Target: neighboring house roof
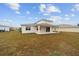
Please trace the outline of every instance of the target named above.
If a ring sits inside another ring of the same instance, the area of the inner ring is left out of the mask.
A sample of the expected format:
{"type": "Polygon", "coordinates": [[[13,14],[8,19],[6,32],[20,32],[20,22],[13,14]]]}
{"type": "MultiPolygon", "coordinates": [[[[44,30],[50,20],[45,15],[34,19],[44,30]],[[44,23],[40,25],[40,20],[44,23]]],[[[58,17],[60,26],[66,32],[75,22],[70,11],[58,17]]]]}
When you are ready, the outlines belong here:
{"type": "Polygon", "coordinates": [[[67,24],[60,24],[59,27],[62,28],[79,28],[79,26],[67,24]]]}
{"type": "Polygon", "coordinates": [[[67,24],[62,24],[58,25],[53,25],[54,28],[79,28],[79,26],[67,24]]]}
{"type": "Polygon", "coordinates": [[[53,25],[54,28],[59,28],[59,25],[53,25]]]}
{"type": "Polygon", "coordinates": [[[0,25],[0,27],[8,27],[10,26],[0,25]]]}

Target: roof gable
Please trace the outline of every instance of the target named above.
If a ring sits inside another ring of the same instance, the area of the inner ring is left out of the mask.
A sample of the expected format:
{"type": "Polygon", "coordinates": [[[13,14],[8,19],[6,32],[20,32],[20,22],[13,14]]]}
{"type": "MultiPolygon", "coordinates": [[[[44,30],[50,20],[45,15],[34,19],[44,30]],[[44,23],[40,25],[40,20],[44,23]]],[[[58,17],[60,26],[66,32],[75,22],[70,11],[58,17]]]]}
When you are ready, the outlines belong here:
{"type": "Polygon", "coordinates": [[[52,22],[54,21],[50,20],[43,19],[36,22],[37,23],[43,21],[48,22],[52,22]]]}
{"type": "Polygon", "coordinates": [[[49,20],[40,20],[35,23],[36,24],[51,24],[52,26],[53,21],[49,20]]]}
{"type": "Polygon", "coordinates": [[[20,26],[31,26],[42,25],[40,24],[44,25],[46,24],[47,25],[52,25],[52,22],[54,21],[48,20],[43,19],[36,22],[37,23],[27,24],[23,24],[20,26]]]}

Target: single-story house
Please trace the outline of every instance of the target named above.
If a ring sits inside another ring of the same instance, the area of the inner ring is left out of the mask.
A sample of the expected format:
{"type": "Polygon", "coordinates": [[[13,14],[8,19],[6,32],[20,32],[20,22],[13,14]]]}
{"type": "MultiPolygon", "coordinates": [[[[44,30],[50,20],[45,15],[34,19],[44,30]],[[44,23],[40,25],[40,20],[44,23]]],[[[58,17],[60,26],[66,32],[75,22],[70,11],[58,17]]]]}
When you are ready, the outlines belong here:
{"type": "Polygon", "coordinates": [[[41,34],[45,34],[56,33],[52,30],[54,30],[53,25],[53,21],[49,20],[41,20],[39,21],[35,22],[37,23],[29,24],[23,24],[21,25],[21,29],[22,33],[32,33],[41,34]]]}
{"type": "Polygon", "coordinates": [[[9,26],[1,25],[0,26],[0,32],[10,31],[10,27],[9,26]]]}
{"type": "Polygon", "coordinates": [[[41,20],[39,21],[35,22],[37,23],[29,24],[23,24],[21,25],[21,29],[22,33],[30,33],[43,34],[47,34],[59,32],[79,32],[79,26],[67,24],[54,25],[53,22],[54,21],[48,20],[41,20]]]}

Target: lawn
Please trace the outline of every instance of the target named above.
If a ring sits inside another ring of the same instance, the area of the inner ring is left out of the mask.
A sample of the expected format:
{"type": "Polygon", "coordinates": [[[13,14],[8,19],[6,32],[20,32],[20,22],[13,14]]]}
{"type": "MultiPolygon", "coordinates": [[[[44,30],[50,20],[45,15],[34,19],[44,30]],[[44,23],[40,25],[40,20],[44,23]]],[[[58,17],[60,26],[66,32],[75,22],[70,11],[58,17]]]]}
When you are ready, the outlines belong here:
{"type": "Polygon", "coordinates": [[[0,32],[0,55],[3,56],[7,55],[12,56],[30,56],[28,55],[33,56],[79,56],[79,33],[67,33],[63,32],[65,33],[60,33],[48,34],[44,35],[30,34],[22,34],[19,32],[14,31],[10,32],[0,32]]]}

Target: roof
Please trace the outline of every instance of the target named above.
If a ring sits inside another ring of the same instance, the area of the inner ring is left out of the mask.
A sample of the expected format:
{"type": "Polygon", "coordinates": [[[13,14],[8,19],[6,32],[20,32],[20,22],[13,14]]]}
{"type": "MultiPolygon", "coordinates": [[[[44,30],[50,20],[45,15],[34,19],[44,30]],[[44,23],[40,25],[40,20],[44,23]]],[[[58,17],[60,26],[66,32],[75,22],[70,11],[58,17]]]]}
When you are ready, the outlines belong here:
{"type": "Polygon", "coordinates": [[[42,23],[40,24],[36,24],[37,27],[37,25],[44,26],[54,26],[51,24],[42,23]]]}
{"type": "Polygon", "coordinates": [[[21,24],[21,26],[35,26],[35,24],[33,23],[31,24],[21,24]]]}
{"type": "Polygon", "coordinates": [[[37,23],[41,21],[53,22],[52,20],[43,19],[36,22],[37,23]]]}
{"type": "MultiPolygon", "coordinates": [[[[41,25],[41,24],[37,24],[38,22],[40,22],[40,21],[54,22],[50,20],[43,19],[31,24],[21,24],[21,26],[36,26],[36,25],[41,25]]],[[[43,25],[43,24],[42,24],[43,25]]],[[[44,25],[45,25],[45,24],[44,25]]]]}

